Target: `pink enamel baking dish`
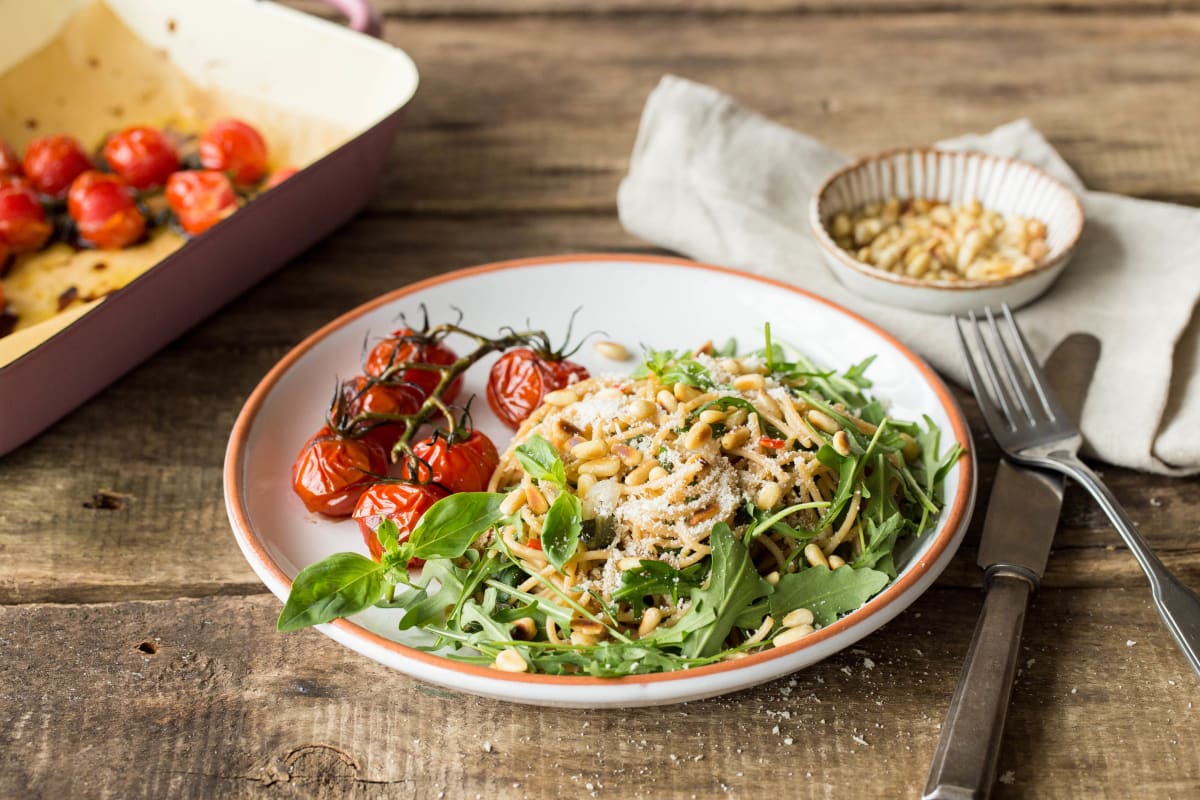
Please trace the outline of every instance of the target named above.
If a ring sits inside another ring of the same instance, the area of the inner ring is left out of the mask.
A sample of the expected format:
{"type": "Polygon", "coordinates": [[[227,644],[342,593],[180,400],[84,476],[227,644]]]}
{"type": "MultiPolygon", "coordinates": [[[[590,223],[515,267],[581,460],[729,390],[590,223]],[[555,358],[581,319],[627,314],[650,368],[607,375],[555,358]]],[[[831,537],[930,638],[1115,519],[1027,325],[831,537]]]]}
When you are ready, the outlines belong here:
{"type": "MultiPolygon", "coordinates": [[[[405,107],[419,84],[415,65],[404,52],[362,33],[378,35],[380,22],[365,0],[326,0],[347,15],[351,29],[273,4],[254,0],[104,0],[123,24],[152,46],[164,50],[168,60],[199,86],[235,89],[240,95],[312,118],[332,121],[349,133],[340,144],[275,189],[265,193],[204,234],[192,240],[50,338],[0,369],[0,456],[23,444],[212,312],[337,228],[363,207],[381,172],[405,107]]],[[[25,0],[0,0],[0,74],[55,37],[70,16],[89,0],[29,3],[25,0]]]]}

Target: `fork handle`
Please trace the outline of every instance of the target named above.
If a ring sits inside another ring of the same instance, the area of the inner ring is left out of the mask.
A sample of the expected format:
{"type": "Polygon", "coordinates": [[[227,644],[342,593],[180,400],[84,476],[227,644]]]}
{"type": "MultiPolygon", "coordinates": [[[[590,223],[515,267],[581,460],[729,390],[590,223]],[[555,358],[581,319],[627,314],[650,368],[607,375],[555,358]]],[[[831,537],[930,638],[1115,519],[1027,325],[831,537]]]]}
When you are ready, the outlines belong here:
{"type": "Polygon", "coordinates": [[[926,800],[987,800],[995,782],[999,754],[1028,601],[1033,588],[1030,578],[998,571],[988,578],[983,608],[968,650],[968,654],[944,722],[922,798],[926,800]]]}
{"type": "Polygon", "coordinates": [[[1075,456],[1053,453],[1048,458],[1059,471],[1080,483],[1093,497],[1107,516],[1149,579],[1155,604],[1166,626],[1196,673],[1200,676],[1200,596],[1176,578],[1161,562],[1138,531],[1135,525],[1111,491],[1091,469],[1075,456]]]}

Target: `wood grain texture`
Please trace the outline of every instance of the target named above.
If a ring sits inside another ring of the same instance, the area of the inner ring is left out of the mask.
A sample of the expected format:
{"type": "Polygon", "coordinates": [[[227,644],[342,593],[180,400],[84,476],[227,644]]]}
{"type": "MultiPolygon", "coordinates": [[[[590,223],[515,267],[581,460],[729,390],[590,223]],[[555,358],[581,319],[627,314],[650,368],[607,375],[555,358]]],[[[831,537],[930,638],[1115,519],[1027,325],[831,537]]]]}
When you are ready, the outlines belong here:
{"type": "MultiPolygon", "coordinates": [[[[74,606],[0,607],[0,747],[7,768],[0,770],[0,796],[124,798],[295,797],[505,798],[600,797],[626,798],[759,797],[773,791],[799,797],[844,797],[849,786],[871,797],[911,797],[920,787],[981,600],[977,592],[938,588],[877,634],[811,669],[725,698],[654,709],[587,712],[526,707],[460,695],[409,680],[310,631],[284,636],[272,631],[278,601],[265,596],[74,606]]],[[[1149,604],[1122,590],[1046,591],[1033,606],[1000,769],[999,797],[1122,797],[1134,785],[1142,797],[1185,798],[1200,781],[1200,709],[1187,708],[1195,696],[1194,678],[1157,623],[1149,604]]]]}

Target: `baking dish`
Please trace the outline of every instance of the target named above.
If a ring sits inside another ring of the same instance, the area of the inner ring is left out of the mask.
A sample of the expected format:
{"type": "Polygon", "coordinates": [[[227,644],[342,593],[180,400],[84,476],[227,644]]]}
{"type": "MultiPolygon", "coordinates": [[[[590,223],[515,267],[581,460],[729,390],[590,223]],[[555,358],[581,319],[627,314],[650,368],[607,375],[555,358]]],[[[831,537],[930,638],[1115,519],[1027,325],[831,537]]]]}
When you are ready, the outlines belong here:
{"type": "MultiPolygon", "coordinates": [[[[335,229],[363,207],[381,171],[405,106],[418,86],[416,66],[403,51],[330,22],[258,0],[105,0],[104,6],[195,85],[227,99],[226,106],[254,120],[256,109],[270,109],[280,130],[295,129],[301,171],[179,249],[121,289],[94,305],[55,317],[31,347],[0,368],[0,456],[18,447],[200,320],[335,229]],[[320,150],[305,141],[304,123],[336,132],[320,150]]],[[[77,13],[94,7],[92,0],[29,3],[22,0],[0,0],[0,75],[53,41],[77,13]]],[[[379,31],[378,19],[363,0],[328,0],[363,31],[379,31]]],[[[28,130],[13,130],[13,97],[2,97],[0,104],[9,106],[7,118],[0,114],[0,136],[28,139],[28,130]]],[[[79,80],[67,88],[87,104],[96,94],[95,87],[79,80]]]]}

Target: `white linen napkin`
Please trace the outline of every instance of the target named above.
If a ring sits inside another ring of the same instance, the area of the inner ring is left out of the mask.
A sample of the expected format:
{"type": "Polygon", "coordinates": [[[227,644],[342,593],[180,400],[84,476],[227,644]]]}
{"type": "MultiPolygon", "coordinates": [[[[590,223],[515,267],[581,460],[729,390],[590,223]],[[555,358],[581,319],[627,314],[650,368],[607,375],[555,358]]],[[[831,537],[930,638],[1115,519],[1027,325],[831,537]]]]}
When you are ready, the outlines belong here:
{"type": "MultiPolygon", "coordinates": [[[[1082,429],[1092,454],[1110,463],[1153,472],[1180,475],[1200,472],[1200,323],[1190,322],[1200,293],[1200,209],[1089,191],[1028,120],[1019,120],[987,133],[939,142],[942,147],[977,150],[1027,160],[1061,179],[1081,196],[1086,214],[1085,231],[1073,259],[1052,289],[1017,315],[1036,354],[1043,359],[1069,332],[1088,331],[1102,340],[1102,353],[1083,414],[1082,429]]],[[[952,320],[870,302],[851,294],[829,272],[808,227],[808,204],[821,179],[850,159],[825,145],[749,111],[710,87],[667,75],[652,92],[644,110],[629,169],[617,195],[620,219],[629,232],[700,261],[725,265],[790,282],[853,309],[893,333],[961,386],[966,383],[952,320]]]]}

